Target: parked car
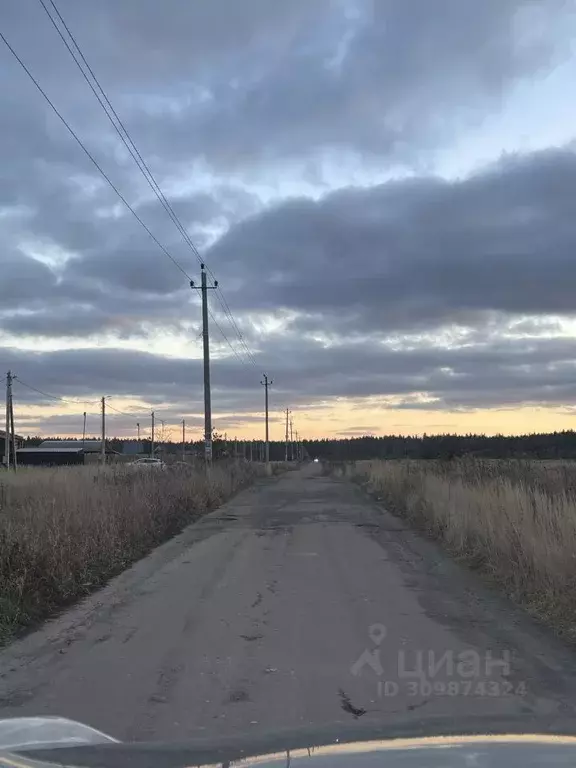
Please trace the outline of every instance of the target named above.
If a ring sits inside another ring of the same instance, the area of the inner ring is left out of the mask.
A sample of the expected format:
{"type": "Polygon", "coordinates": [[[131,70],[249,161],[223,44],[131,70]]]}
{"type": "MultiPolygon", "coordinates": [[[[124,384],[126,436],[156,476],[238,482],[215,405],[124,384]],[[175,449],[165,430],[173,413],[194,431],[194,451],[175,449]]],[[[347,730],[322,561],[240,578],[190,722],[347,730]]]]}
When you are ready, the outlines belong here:
{"type": "Polygon", "coordinates": [[[130,463],[129,466],[139,469],[163,470],[166,469],[166,464],[161,460],[157,458],[145,457],[130,463]]]}

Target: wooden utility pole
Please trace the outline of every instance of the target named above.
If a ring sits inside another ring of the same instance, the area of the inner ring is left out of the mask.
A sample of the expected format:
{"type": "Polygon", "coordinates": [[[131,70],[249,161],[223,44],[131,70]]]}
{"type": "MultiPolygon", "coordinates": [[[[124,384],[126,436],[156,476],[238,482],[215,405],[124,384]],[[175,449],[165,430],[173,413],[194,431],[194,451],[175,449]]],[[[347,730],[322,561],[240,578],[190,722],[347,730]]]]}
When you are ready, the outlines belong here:
{"type": "Polygon", "coordinates": [[[290,461],[294,461],[294,451],[293,432],[293,422],[291,418],[290,421],[290,461]]]}
{"type": "Polygon", "coordinates": [[[4,455],[4,461],[6,468],[10,469],[11,459],[11,453],[10,449],[11,441],[10,412],[10,407],[12,383],[12,375],[9,370],[6,377],[6,391],[5,414],[5,432],[4,455]]]}
{"type": "Polygon", "coordinates": [[[13,468],[15,472],[17,469],[17,450],[15,432],[14,420],[13,401],[12,382],[11,381],[10,392],[10,418],[11,428],[10,426],[13,461],[13,468]]]}
{"type": "Polygon", "coordinates": [[[87,414],[85,411],[83,414],[83,430],[82,447],[83,451],[85,448],[86,430],[86,426],[87,414]]]}
{"type": "MultiPolygon", "coordinates": [[[[209,330],[208,321],[208,290],[216,290],[219,282],[215,281],[213,286],[208,286],[205,268],[205,264],[201,264],[201,282],[202,318],[203,351],[204,379],[204,399],[205,421],[204,440],[205,438],[205,460],[208,465],[212,460],[212,420],[211,401],[210,368],[209,330]]],[[[189,283],[192,289],[198,289],[193,280],[189,283]]]]}
{"type": "Polygon", "coordinates": [[[106,459],[106,448],[105,443],[106,437],[105,404],[105,397],[101,397],[101,442],[101,462],[104,466],[106,459]]]}
{"type": "Polygon", "coordinates": [[[139,443],[140,441],[140,422],[137,422],[137,439],[139,443]]]}
{"type": "Polygon", "coordinates": [[[155,413],[153,410],[151,413],[151,450],[150,457],[154,459],[155,451],[155,413]]]}
{"type": "Polygon", "coordinates": [[[273,381],[269,381],[267,374],[263,374],[264,381],[260,382],[265,388],[265,460],[268,465],[270,460],[269,455],[269,388],[273,383],[273,381]]]}
{"type": "Polygon", "coordinates": [[[288,457],[289,435],[289,422],[290,412],[288,408],[286,410],[286,416],[285,439],[285,461],[288,462],[288,457]]]}
{"type": "Polygon", "coordinates": [[[186,443],[186,423],[184,419],[183,418],[182,425],[182,461],[185,461],[186,443]]]}
{"type": "Polygon", "coordinates": [[[211,401],[210,366],[209,332],[208,319],[207,279],[204,265],[202,265],[201,272],[202,317],[203,331],[204,383],[205,426],[205,459],[208,464],[212,461],[212,424],[211,401]]]}

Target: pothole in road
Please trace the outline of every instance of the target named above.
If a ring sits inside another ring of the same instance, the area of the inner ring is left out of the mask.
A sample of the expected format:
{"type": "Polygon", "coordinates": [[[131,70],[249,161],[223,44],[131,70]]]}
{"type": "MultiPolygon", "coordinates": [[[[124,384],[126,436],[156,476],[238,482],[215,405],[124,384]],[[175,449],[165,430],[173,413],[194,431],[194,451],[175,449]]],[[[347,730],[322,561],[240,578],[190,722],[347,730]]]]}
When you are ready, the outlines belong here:
{"type": "Polygon", "coordinates": [[[363,715],[366,714],[367,710],[362,708],[356,707],[353,705],[349,696],[343,689],[339,689],[338,693],[341,703],[341,708],[346,712],[353,715],[354,718],[357,719],[363,715]]]}
{"type": "Polygon", "coordinates": [[[231,692],[228,698],[229,703],[237,703],[250,701],[249,695],[245,690],[241,689],[236,689],[231,692]]]}

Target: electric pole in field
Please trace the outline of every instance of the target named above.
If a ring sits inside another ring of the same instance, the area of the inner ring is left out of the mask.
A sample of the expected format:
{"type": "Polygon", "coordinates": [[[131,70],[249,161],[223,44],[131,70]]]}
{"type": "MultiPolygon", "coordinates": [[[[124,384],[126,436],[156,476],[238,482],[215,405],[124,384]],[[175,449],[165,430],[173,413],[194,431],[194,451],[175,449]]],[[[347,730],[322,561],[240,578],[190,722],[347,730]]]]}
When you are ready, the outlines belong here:
{"type": "Polygon", "coordinates": [[[10,410],[10,406],[12,394],[12,375],[9,370],[6,376],[6,392],[5,415],[5,431],[4,454],[4,463],[9,470],[11,463],[11,433],[10,410]]]}
{"type": "Polygon", "coordinates": [[[104,466],[106,457],[106,449],[105,445],[106,435],[105,407],[105,397],[101,397],[101,433],[102,431],[101,440],[101,461],[104,466]]]}
{"type": "Polygon", "coordinates": [[[260,383],[265,387],[265,460],[268,465],[270,460],[269,451],[269,388],[274,382],[269,380],[267,375],[263,374],[264,381],[260,383]]]}
{"type": "Polygon", "coordinates": [[[10,411],[11,433],[11,439],[13,455],[13,468],[16,473],[17,467],[17,448],[16,441],[14,420],[13,399],[12,386],[10,392],[10,411]]]}
{"type": "Polygon", "coordinates": [[[137,422],[137,439],[139,443],[140,441],[140,422],[137,422]]]}
{"type": "Polygon", "coordinates": [[[285,439],[285,461],[288,462],[289,430],[289,422],[290,412],[288,408],[286,410],[286,416],[285,439]]]}
{"type": "Polygon", "coordinates": [[[290,421],[290,461],[294,461],[294,451],[293,432],[293,422],[291,418],[290,421]]]}
{"type": "Polygon", "coordinates": [[[182,425],[182,461],[185,461],[186,441],[186,423],[184,419],[183,418],[182,425]]]}
{"type": "Polygon", "coordinates": [[[155,413],[153,410],[151,413],[151,448],[150,457],[154,459],[155,451],[155,413]]]}
{"type": "MultiPolygon", "coordinates": [[[[218,285],[218,281],[214,281],[214,286],[208,286],[205,268],[205,264],[201,264],[201,282],[202,316],[203,353],[204,363],[204,399],[205,421],[205,459],[207,464],[211,463],[212,459],[212,424],[211,401],[210,374],[210,350],[209,346],[208,307],[208,290],[217,289],[218,285]]],[[[198,289],[193,280],[190,284],[191,289],[198,289]]]]}
{"type": "Polygon", "coordinates": [[[85,447],[86,431],[86,425],[87,413],[83,411],[83,431],[82,446],[83,451],[85,447]]]}

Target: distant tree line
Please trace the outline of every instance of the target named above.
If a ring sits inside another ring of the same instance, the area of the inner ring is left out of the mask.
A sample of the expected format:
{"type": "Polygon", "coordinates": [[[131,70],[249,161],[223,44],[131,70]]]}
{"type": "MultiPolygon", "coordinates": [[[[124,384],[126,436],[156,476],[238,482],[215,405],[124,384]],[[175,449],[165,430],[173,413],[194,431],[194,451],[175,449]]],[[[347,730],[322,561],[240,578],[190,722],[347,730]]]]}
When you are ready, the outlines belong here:
{"type": "Polygon", "coordinates": [[[560,432],[514,436],[495,435],[491,436],[473,434],[461,435],[452,434],[434,435],[424,435],[420,437],[389,436],[377,437],[370,436],[342,439],[308,440],[304,443],[310,456],[338,461],[373,459],[377,458],[390,459],[412,458],[417,459],[449,459],[466,456],[472,456],[486,458],[526,458],[543,459],[576,458],[576,431],[567,430],[560,432]]]}

